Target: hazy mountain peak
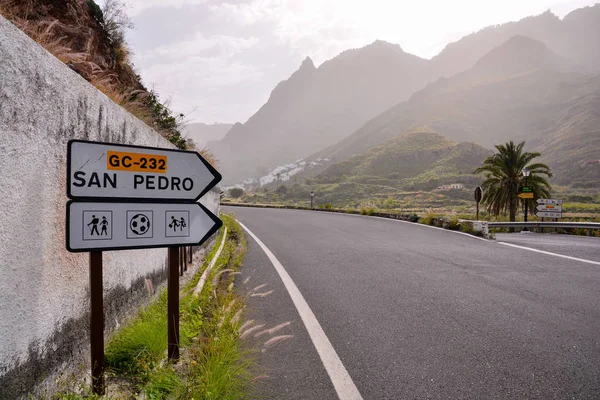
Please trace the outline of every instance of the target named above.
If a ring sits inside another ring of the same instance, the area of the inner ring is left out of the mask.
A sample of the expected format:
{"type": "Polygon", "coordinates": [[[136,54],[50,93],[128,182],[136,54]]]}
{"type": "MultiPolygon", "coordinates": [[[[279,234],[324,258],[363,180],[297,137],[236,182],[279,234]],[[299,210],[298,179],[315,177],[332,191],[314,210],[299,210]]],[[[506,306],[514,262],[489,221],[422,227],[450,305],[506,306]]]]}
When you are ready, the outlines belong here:
{"type": "Polygon", "coordinates": [[[392,43],[382,40],[377,39],[379,40],[376,40],[372,43],[364,47],[378,48],[383,49],[390,49],[399,50],[403,51],[400,45],[398,44],[392,43]]]}
{"type": "Polygon", "coordinates": [[[502,44],[493,49],[476,63],[473,69],[475,71],[484,71],[488,74],[500,74],[505,75],[530,72],[534,70],[557,67],[560,63],[559,57],[554,53],[543,43],[525,36],[519,35],[515,35],[502,44]]]}
{"type": "Polygon", "coordinates": [[[300,67],[300,70],[305,69],[316,69],[316,68],[311,58],[307,56],[303,61],[300,67]]]}
{"type": "Polygon", "coordinates": [[[574,10],[568,14],[563,18],[563,21],[568,22],[579,22],[587,20],[592,20],[597,19],[600,14],[600,3],[596,3],[595,5],[584,7],[574,10]]]}

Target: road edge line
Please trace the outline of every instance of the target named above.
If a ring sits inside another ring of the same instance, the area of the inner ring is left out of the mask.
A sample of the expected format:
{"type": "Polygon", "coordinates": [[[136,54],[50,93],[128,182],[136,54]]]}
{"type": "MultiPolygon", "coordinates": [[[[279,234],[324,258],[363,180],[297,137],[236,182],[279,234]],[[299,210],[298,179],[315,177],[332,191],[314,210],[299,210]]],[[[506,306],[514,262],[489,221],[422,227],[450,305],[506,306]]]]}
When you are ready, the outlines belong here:
{"type": "Polygon", "coordinates": [[[275,256],[259,238],[237,219],[239,224],[256,242],[267,256],[279,275],[291,298],[301,318],[315,348],[327,372],[340,400],[361,400],[363,399],[352,379],[347,371],[311,309],[296,285],[283,266],[275,256]]]}
{"type": "Polygon", "coordinates": [[[498,244],[515,248],[517,248],[547,255],[557,256],[558,257],[567,259],[580,262],[596,265],[600,265],[600,262],[584,259],[579,258],[545,251],[533,248],[517,245],[511,243],[501,242],[497,242],[498,244]]]}
{"type": "Polygon", "coordinates": [[[447,232],[459,234],[490,243],[496,243],[493,239],[484,238],[467,233],[443,228],[405,220],[372,215],[364,215],[355,213],[339,212],[333,212],[325,210],[314,210],[301,208],[297,209],[296,208],[276,207],[248,206],[236,204],[233,205],[229,204],[222,204],[223,207],[257,208],[260,209],[288,210],[293,211],[301,211],[319,213],[324,213],[332,215],[338,215],[360,217],[381,219],[383,220],[400,222],[408,224],[413,224],[419,226],[441,230],[447,232]]]}
{"type": "Polygon", "coordinates": [[[412,224],[418,226],[440,230],[445,232],[459,234],[471,238],[480,240],[486,242],[490,243],[494,243],[494,240],[488,239],[473,235],[468,233],[455,230],[452,230],[420,223],[413,222],[397,219],[386,218],[377,216],[370,216],[373,218],[377,218],[385,220],[389,220],[403,223],[408,224],[412,224]]]}

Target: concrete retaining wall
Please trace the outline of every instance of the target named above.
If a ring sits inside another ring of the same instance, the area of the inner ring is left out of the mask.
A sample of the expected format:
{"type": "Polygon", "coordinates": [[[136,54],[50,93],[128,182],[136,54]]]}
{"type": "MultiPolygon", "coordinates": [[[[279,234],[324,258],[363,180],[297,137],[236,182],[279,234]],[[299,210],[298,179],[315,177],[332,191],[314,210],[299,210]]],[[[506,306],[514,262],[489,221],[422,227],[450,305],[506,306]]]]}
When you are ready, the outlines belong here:
{"type": "MultiPolygon", "coordinates": [[[[86,366],[88,333],[89,286],[88,279],[88,253],[72,254],[65,250],[66,146],[69,139],[81,139],[169,148],[173,146],[155,132],[114,103],[6,20],[0,17],[0,399],[14,399],[27,394],[50,372],[77,365],[86,366]]],[[[156,286],[166,278],[166,249],[104,252],[104,280],[107,329],[113,327],[147,295],[146,278],[156,286]]],[[[202,202],[217,213],[219,205],[219,190],[213,190],[202,202]]]]}

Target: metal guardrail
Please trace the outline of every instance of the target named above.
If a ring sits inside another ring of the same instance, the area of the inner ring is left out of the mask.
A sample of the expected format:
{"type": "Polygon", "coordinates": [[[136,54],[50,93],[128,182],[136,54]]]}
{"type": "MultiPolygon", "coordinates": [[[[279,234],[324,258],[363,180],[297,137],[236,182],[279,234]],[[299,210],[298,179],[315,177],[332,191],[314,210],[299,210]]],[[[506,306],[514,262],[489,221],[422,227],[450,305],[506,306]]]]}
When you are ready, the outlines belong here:
{"type": "Polygon", "coordinates": [[[586,222],[487,222],[488,228],[508,228],[512,227],[517,228],[533,228],[540,232],[541,232],[543,228],[552,228],[575,229],[587,229],[587,236],[591,236],[591,230],[600,230],[600,223],[586,222]]]}
{"type": "Polygon", "coordinates": [[[487,222],[488,227],[492,228],[499,227],[531,227],[538,228],[536,227],[559,228],[582,229],[600,229],[600,223],[584,222],[487,222]]]}

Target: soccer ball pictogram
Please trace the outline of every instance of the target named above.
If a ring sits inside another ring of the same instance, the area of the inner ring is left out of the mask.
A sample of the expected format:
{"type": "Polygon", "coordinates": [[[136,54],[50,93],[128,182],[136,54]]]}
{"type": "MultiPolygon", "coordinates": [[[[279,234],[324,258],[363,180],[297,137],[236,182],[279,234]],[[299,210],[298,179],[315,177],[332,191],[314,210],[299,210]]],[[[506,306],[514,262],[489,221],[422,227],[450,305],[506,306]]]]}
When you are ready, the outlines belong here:
{"type": "Polygon", "coordinates": [[[150,220],[146,215],[142,214],[136,214],[130,221],[130,228],[133,233],[137,235],[143,235],[147,233],[150,228],[150,220]]]}

